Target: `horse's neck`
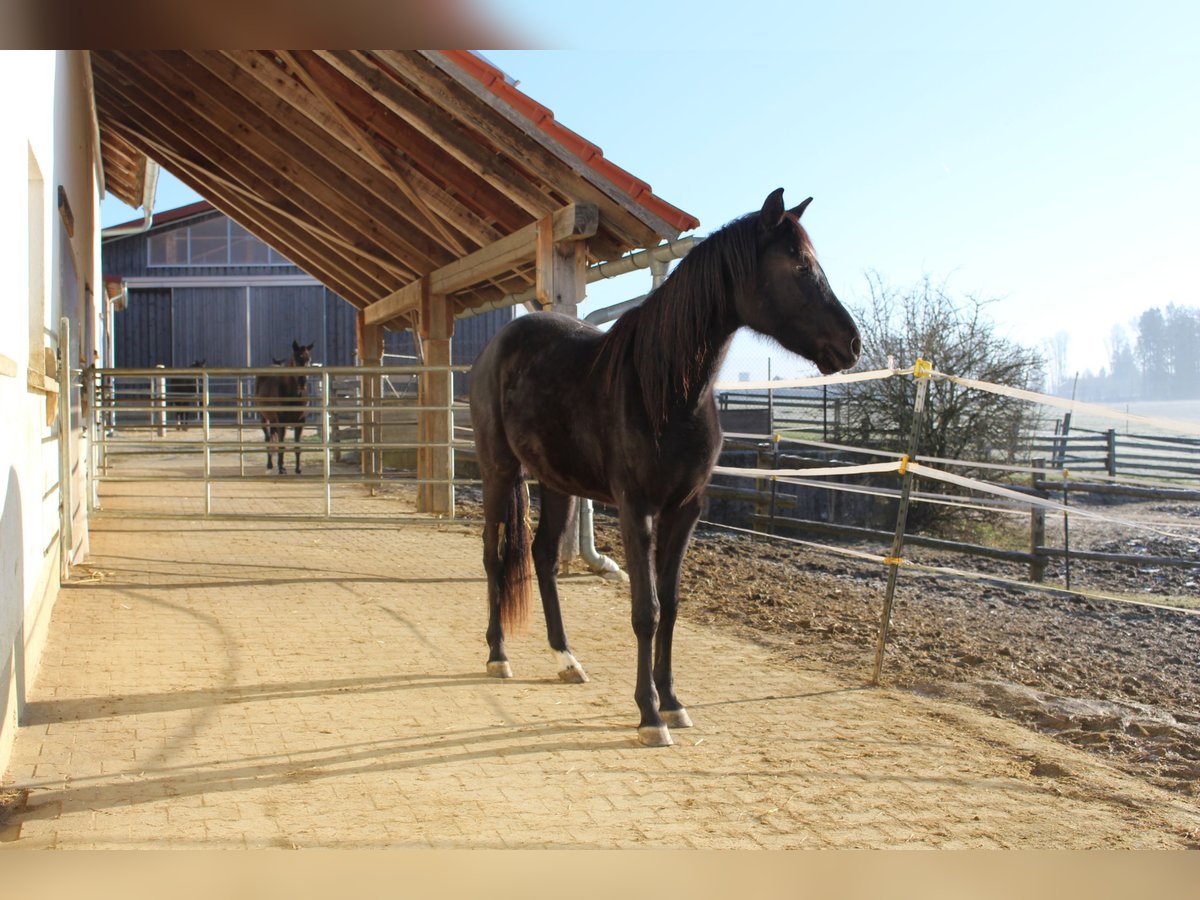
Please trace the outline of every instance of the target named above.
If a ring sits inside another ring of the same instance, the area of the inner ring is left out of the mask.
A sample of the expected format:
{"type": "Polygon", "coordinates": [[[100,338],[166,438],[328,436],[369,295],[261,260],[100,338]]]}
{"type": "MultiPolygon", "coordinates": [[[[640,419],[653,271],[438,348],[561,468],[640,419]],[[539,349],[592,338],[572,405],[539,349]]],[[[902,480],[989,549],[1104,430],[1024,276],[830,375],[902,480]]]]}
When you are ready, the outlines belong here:
{"type": "MultiPolygon", "coordinates": [[[[673,413],[694,411],[709,398],[734,334],[741,327],[732,303],[725,303],[713,298],[706,306],[710,313],[702,327],[690,334],[679,336],[680,340],[673,346],[645,347],[634,357],[643,361],[665,354],[671,355],[676,361],[673,367],[666,369],[653,365],[656,377],[669,379],[665,397],[659,394],[668,407],[662,411],[669,417],[673,413]]],[[[650,336],[644,333],[641,338],[645,340],[650,336]]]]}

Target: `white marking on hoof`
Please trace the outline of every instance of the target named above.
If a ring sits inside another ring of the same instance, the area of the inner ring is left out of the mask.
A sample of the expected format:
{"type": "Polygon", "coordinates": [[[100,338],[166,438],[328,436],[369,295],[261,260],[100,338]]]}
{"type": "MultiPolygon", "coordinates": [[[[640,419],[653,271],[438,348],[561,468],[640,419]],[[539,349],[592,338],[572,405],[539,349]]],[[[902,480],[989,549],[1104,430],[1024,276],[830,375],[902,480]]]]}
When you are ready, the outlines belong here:
{"type": "Polygon", "coordinates": [[[673,742],[668,729],[665,725],[663,726],[645,726],[639,727],[638,732],[639,741],[643,746],[656,747],[672,746],[673,742]]]}
{"type": "Polygon", "coordinates": [[[668,727],[673,728],[688,728],[693,727],[693,723],[685,708],[681,708],[676,710],[659,710],[660,716],[668,727]]]}
{"type": "Polygon", "coordinates": [[[555,651],[560,667],[558,677],[565,683],[585,683],[590,680],[579,662],[570,652],[562,651],[555,651]]]}
{"type": "Polygon", "coordinates": [[[513,678],[512,670],[508,660],[503,661],[488,661],[486,671],[489,676],[499,678],[513,678]]]}

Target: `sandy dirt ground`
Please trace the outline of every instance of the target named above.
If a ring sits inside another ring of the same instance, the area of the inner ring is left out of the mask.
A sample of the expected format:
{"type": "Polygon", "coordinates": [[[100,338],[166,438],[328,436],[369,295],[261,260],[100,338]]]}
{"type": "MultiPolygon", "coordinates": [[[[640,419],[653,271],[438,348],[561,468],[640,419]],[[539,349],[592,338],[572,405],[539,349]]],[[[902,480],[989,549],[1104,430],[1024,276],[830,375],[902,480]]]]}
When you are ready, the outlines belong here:
{"type": "MultiPolygon", "coordinates": [[[[107,516],[93,521],[92,556],[57,601],[43,665],[31,689],[0,804],[0,848],[247,847],[1182,848],[1200,845],[1200,811],[1194,799],[1125,772],[1104,758],[971,706],[893,688],[866,689],[861,676],[789,641],[774,644],[710,620],[701,603],[691,600],[677,637],[677,680],[696,727],[674,731],[674,747],[648,750],[636,744],[628,588],[584,574],[563,578],[565,616],[575,650],[592,678],[586,685],[559,684],[538,616],[510,643],[513,680],[485,677],[485,604],[477,523],[421,521],[402,496],[362,499],[355,488],[339,488],[338,509],[387,516],[387,523],[165,519],[107,516]]],[[[306,509],[313,489],[295,480],[223,487],[222,507],[261,513],[306,509]]],[[[187,510],[195,504],[173,486],[127,487],[111,486],[106,508],[187,510]]],[[[742,580],[710,595],[737,604],[751,588],[742,580]]]]}

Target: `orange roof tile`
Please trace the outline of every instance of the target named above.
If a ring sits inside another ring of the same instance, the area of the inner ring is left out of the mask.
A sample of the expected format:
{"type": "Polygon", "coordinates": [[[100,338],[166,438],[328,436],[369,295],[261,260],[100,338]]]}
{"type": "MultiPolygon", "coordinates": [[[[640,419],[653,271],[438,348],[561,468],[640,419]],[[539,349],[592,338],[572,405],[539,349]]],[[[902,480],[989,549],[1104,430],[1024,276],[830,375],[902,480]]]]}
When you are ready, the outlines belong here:
{"type": "Polygon", "coordinates": [[[442,51],[450,59],[494,94],[532,121],[537,128],[554,139],[592,169],[615,185],[643,208],[682,231],[698,228],[699,220],[652,193],[650,185],[605,158],[601,149],[558,122],[551,110],[534,100],[511,84],[502,71],[469,50],[442,51]]]}

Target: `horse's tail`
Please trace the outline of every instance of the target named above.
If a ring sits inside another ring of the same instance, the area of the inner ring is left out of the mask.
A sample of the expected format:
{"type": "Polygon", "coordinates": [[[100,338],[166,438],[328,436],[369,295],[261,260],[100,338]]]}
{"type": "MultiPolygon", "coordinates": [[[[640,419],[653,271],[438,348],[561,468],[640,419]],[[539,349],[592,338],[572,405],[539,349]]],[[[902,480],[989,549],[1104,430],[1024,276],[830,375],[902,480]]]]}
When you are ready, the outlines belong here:
{"type": "Polygon", "coordinates": [[[501,624],[507,630],[512,630],[525,623],[532,594],[533,567],[531,530],[529,517],[530,507],[529,491],[519,470],[511,489],[505,520],[500,525],[498,553],[500,561],[499,602],[501,624]]]}

